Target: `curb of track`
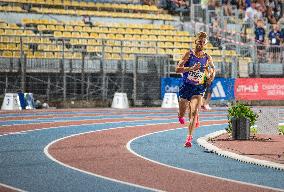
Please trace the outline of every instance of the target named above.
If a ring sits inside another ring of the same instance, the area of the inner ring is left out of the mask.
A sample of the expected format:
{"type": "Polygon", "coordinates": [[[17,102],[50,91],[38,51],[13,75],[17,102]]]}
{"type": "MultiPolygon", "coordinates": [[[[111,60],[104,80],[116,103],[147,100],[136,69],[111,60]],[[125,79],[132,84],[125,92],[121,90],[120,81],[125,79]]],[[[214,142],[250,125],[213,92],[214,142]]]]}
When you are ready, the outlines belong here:
{"type": "Polygon", "coordinates": [[[207,141],[218,136],[222,134],[226,133],[226,130],[221,130],[209,134],[199,138],[197,140],[198,145],[199,145],[204,148],[208,151],[227,158],[231,158],[239,161],[247,163],[261,166],[265,167],[272,168],[279,170],[284,171],[284,165],[282,164],[264,160],[261,160],[234,153],[227,151],[221,149],[215,146],[207,141]]]}

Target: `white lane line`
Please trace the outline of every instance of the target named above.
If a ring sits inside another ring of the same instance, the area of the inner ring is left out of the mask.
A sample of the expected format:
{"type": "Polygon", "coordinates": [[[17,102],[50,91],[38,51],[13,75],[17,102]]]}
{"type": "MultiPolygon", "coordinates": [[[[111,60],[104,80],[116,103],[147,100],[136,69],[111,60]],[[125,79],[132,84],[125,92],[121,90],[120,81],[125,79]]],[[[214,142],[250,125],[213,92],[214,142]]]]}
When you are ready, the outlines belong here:
{"type": "Polygon", "coordinates": [[[58,142],[65,139],[81,135],[86,134],[97,132],[113,130],[118,129],[135,127],[139,127],[156,125],[160,125],[172,123],[177,123],[175,122],[169,122],[165,123],[158,123],[152,124],[154,123],[149,124],[139,125],[134,126],[132,125],[121,127],[110,128],[92,131],[81,133],[71,135],[64,137],[58,139],[53,141],[47,145],[44,149],[44,153],[48,158],[57,163],[67,168],[69,168],[79,172],[94,176],[111,181],[116,182],[123,184],[129,185],[131,186],[140,188],[153,191],[158,191],[160,192],[161,190],[140,185],[123,181],[115,179],[101,175],[97,174],[74,167],[64,163],[56,159],[51,155],[50,155],[48,151],[49,147],[57,142],[58,142]]]}
{"type": "MultiPolygon", "coordinates": [[[[72,121],[72,122],[87,121],[98,120],[117,119],[123,119],[128,118],[126,119],[137,118],[134,113],[133,116],[125,116],[124,114],[120,114],[118,115],[104,115],[94,116],[95,118],[78,119],[72,120],[73,117],[69,118],[71,119],[66,118],[65,120],[60,120],[49,118],[48,118],[44,120],[38,119],[28,120],[30,119],[24,120],[16,120],[17,121],[23,121],[21,122],[12,124],[0,125],[0,127],[8,127],[22,125],[30,125],[46,123],[64,123],[72,121]],[[26,122],[30,121],[34,121],[36,122],[29,123],[25,123],[26,120],[26,122]],[[117,117],[110,117],[108,116],[119,116],[117,117]]],[[[164,118],[164,119],[168,116],[149,116],[153,113],[149,113],[145,114],[137,114],[140,115],[145,115],[147,116],[137,117],[140,118],[150,117],[154,118],[156,117],[159,118],[164,118]]],[[[79,117],[80,118],[80,116],[74,116],[76,117],[75,118],[79,117]]],[[[11,121],[15,121],[15,120],[11,120],[11,121]]],[[[64,119],[64,118],[65,117],[61,118],[64,119]]],[[[166,112],[165,114],[167,114],[166,112]]],[[[6,122],[5,120],[4,122],[6,122]]]]}
{"type": "Polygon", "coordinates": [[[0,185],[6,188],[7,188],[17,191],[22,192],[26,192],[26,191],[12,186],[10,186],[6,184],[0,183],[0,185]]]}
{"type": "MultiPolygon", "coordinates": [[[[236,183],[241,184],[257,187],[273,190],[278,191],[284,191],[283,189],[275,188],[261,185],[239,181],[221,177],[210,175],[194,171],[186,169],[173,166],[156,161],[143,156],[137,153],[131,149],[131,143],[136,140],[150,135],[164,132],[176,130],[182,129],[184,128],[179,128],[175,129],[172,129],[155,132],[139,136],[129,141],[126,146],[129,151],[133,154],[141,158],[151,162],[157,164],[167,167],[175,169],[182,171],[188,172],[196,174],[213,178],[227,181],[236,183]]],[[[222,124],[218,124],[204,125],[204,127],[218,125],[224,125],[224,123],[222,124]]]]}
{"type": "MultiPolygon", "coordinates": [[[[103,123],[90,123],[75,125],[65,125],[52,127],[44,128],[33,129],[24,131],[12,132],[7,133],[3,134],[0,134],[0,138],[2,136],[14,135],[19,134],[29,133],[29,132],[45,130],[58,128],[62,128],[78,126],[85,126],[96,125],[105,124],[105,122],[103,123]]],[[[135,122],[139,122],[150,121],[150,119],[140,119],[142,120],[137,120],[123,121],[119,121],[109,122],[112,123],[120,123],[135,122]]],[[[172,120],[170,119],[155,119],[155,121],[160,120],[172,120]]],[[[176,120],[175,122],[177,123],[176,117],[175,119],[174,117],[175,121],[176,120]]],[[[216,121],[218,121],[217,119],[216,121]]],[[[172,121],[171,123],[173,123],[172,121]]]]}

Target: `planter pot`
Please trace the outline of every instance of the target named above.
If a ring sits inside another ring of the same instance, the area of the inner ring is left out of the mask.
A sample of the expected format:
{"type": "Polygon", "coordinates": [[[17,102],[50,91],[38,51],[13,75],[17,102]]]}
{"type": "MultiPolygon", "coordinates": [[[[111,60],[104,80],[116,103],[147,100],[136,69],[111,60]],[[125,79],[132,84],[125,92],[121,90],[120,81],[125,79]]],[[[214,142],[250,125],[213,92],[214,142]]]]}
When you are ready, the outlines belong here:
{"type": "Polygon", "coordinates": [[[235,140],[249,140],[250,136],[250,123],[249,119],[245,118],[233,118],[231,122],[232,122],[232,138],[235,140]]]}

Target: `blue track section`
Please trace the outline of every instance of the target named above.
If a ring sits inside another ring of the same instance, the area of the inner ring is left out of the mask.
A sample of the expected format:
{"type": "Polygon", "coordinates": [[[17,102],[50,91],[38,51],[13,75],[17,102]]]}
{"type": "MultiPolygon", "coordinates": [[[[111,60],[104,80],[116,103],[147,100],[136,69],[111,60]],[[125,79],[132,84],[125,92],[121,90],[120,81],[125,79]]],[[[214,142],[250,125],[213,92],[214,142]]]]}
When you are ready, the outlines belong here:
{"type": "MultiPolygon", "coordinates": [[[[64,167],[49,159],[44,153],[44,148],[52,141],[68,136],[81,133],[119,127],[176,122],[176,119],[166,119],[164,120],[144,120],[133,122],[126,122],[72,126],[23,132],[24,133],[0,136],[0,183],[4,184],[28,191],[42,191],[46,192],[50,191],[54,192],[61,191],[75,192],[82,191],[148,191],[140,188],[103,179],[64,167]]],[[[188,150],[182,147],[186,133],[186,129],[180,129],[176,130],[147,136],[134,141],[131,146],[136,152],[151,159],[174,166],[218,176],[284,189],[283,183],[284,173],[276,170],[240,163],[234,160],[223,158],[211,153],[207,153],[195,143],[193,148],[188,150]]],[[[124,118],[133,118],[149,116],[154,117],[164,117],[176,115],[176,110],[164,110],[132,109],[124,112],[144,112],[144,114],[111,114],[118,111],[110,110],[104,110],[101,112],[85,112],[81,111],[75,112],[41,112],[37,114],[26,113],[0,114],[0,120],[4,117],[21,117],[34,116],[34,120],[8,121],[4,121],[0,122],[0,130],[2,125],[24,124],[33,123],[56,122],[93,119],[120,118],[122,122],[124,118]],[[101,114],[102,116],[59,117],[62,114],[101,114]],[[56,114],[57,118],[37,118],[38,115],[53,115],[56,114]],[[109,116],[103,116],[108,113],[109,116]],[[156,112],[164,112],[161,114],[156,112]]],[[[211,126],[198,128],[195,133],[195,138],[202,136],[220,129],[224,129],[225,126],[211,126]]],[[[226,117],[201,117],[201,121],[211,120],[226,119],[226,117]]],[[[227,114],[223,109],[218,112],[202,112],[202,114],[227,114]]]]}
{"type": "Polygon", "coordinates": [[[114,123],[91,125],[65,127],[33,131],[21,134],[1,136],[0,139],[0,183],[6,184],[18,188],[29,191],[62,191],[76,192],[81,191],[146,191],[143,189],[106,180],[66,168],[50,160],[44,153],[44,147],[54,140],[71,135],[81,133],[117,127],[143,125],[155,123],[169,123],[173,120],[158,120],[156,121],[131,122],[119,123],[114,123]]]}
{"type": "MultiPolygon", "coordinates": [[[[145,114],[129,114],[126,116],[122,114],[123,115],[119,115],[99,116],[89,116],[69,117],[64,117],[44,118],[39,118],[32,120],[16,120],[6,121],[0,122],[0,126],[14,125],[29,124],[41,123],[56,122],[62,122],[75,121],[90,120],[107,119],[130,118],[141,118],[145,117],[145,114]]],[[[156,117],[166,117],[171,116],[174,114],[172,113],[165,113],[161,114],[150,114],[147,116],[156,117]]],[[[216,119],[216,118],[212,116],[212,117],[201,118],[201,120],[212,120],[216,119]]]]}
{"type": "MultiPolygon", "coordinates": [[[[131,144],[131,148],[137,153],[145,157],[162,163],[181,168],[219,177],[227,178],[235,180],[267,186],[282,189],[284,189],[284,184],[283,180],[284,176],[284,171],[274,170],[276,169],[266,168],[241,162],[216,155],[217,154],[209,153],[197,144],[196,139],[193,142],[193,147],[189,149],[182,147],[187,133],[187,129],[177,129],[175,130],[167,131],[153,134],[134,140],[131,144]]],[[[197,138],[219,130],[223,130],[227,125],[212,125],[214,126],[201,127],[196,129],[193,137],[197,138]]]]}

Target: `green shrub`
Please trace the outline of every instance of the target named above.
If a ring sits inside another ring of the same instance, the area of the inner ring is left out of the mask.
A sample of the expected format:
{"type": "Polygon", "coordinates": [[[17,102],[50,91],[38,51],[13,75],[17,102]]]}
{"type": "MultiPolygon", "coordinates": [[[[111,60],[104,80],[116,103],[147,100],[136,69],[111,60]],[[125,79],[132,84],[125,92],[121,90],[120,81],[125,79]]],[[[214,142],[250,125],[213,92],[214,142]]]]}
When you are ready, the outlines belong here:
{"type": "Polygon", "coordinates": [[[240,118],[244,117],[248,119],[249,119],[250,123],[250,127],[254,126],[256,121],[258,117],[258,115],[253,112],[250,107],[249,107],[245,105],[240,103],[237,103],[233,105],[228,109],[228,116],[227,114],[228,120],[228,127],[226,129],[227,132],[230,133],[232,132],[232,121],[231,123],[232,118],[240,118]]]}
{"type": "Polygon", "coordinates": [[[279,126],[279,134],[284,135],[284,125],[280,125],[282,126],[279,126]]]}

